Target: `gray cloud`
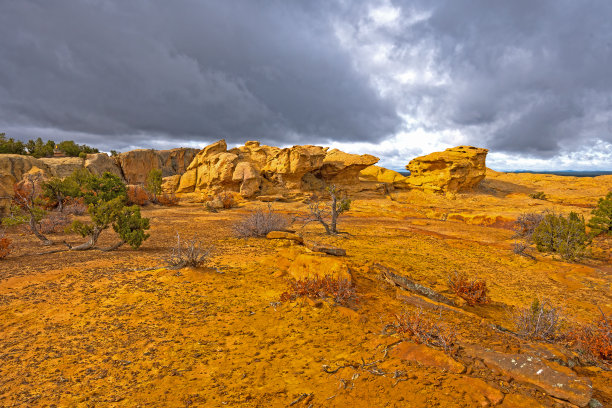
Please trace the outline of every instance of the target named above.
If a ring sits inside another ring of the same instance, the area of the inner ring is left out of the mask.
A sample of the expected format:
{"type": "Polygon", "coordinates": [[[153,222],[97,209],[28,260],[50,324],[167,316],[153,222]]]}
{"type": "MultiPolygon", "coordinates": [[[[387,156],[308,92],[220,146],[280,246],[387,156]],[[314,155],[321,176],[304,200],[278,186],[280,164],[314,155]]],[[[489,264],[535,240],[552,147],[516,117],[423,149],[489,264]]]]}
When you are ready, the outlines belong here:
{"type": "Polygon", "coordinates": [[[539,1],[442,0],[296,1],[264,0],[209,1],[119,0],[58,1],[32,0],[6,0],[0,3],[0,128],[17,137],[73,138],[105,148],[166,147],[225,138],[232,144],[255,138],[271,144],[382,142],[401,132],[420,128],[432,133],[459,130],[467,142],[502,152],[544,158],[612,142],[612,24],[612,3],[604,1],[543,0],[539,1]],[[381,22],[371,12],[380,6],[398,7],[400,15],[389,23],[381,22]]]}
{"type": "Polygon", "coordinates": [[[334,6],[310,3],[306,6],[276,1],[133,1],[40,1],[6,0],[0,6],[0,124],[17,131],[21,127],[49,128],[59,138],[72,132],[99,137],[95,145],[126,147],[125,135],[130,135],[129,145],[148,144],[151,137],[181,141],[208,141],[224,137],[233,142],[256,139],[274,143],[324,143],[330,140],[373,139],[394,133],[400,123],[394,105],[380,97],[364,75],[354,69],[350,55],[339,46],[326,19],[334,6]]]}

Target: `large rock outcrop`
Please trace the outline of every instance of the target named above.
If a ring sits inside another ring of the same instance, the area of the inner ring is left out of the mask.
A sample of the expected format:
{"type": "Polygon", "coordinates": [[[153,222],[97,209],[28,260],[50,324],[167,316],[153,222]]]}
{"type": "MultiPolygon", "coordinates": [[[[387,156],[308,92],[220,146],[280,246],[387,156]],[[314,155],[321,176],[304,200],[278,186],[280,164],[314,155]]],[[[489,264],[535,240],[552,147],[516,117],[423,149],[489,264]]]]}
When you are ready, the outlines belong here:
{"type": "Polygon", "coordinates": [[[116,162],[123,172],[123,176],[128,184],[142,184],[146,182],[146,178],[149,172],[153,169],[161,169],[163,177],[184,173],[188,166],[194,159],[199,150],[191,148],[175,148],[177,149],[165,150],[141,149],[121,153],[115,158],[116,162]]]}
{"type": "Polygon", "coordinates": [[[312,191],[320,189],[325,183],[333,183],[353,190],[359,183],[359,171],[377,162],[378,158],[368,155],[354,155],[318,146],[305,145],[282,148],[262,145],[258,142],[251,141],[242,146],[228,150],[225,140],[221,140],[204,148],[197,154],[180,179],[176,193],[204,192],[213,194],[222,191],[236,191],[246,198],[262,195],[280,194],[290,191],[312,191]]]}
{"type": "Polygon", "coordinates": [[[486,170],[485,161],[488,149],[466,146],[460,146],[447,149],[442,152],[436,152],[411,160],[405,168],[412,173],[404,180],[407,185],[429,191],[438,192],[449,192],[454,193],[468,191],[474,188],[485,178],[486,170]]]}
{"type": "Polygon", "coordinates": [[[22,180],[23,176],[34,169],[39,169],[46,173],[50,173],[50,169],[42,160],[29,156],[9,154],[2,154],[0,157],[0,214],[4,213],[10,204],[14,192],[13,188],[14,184],[22,180]]]}

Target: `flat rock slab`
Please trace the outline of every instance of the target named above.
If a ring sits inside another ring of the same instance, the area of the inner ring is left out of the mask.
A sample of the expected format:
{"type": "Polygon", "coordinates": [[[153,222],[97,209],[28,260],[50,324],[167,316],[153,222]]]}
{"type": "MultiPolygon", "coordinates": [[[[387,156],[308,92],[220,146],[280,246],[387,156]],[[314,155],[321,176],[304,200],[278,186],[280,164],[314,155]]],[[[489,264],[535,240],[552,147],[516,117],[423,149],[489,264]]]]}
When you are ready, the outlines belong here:
{"type": "Polygon", "coordinates": [[[284,231],[270,231],[266,236],[267,239],[282,239],[291,240],[301,244],[303,243],[303,238],[293,233],[288,232],[284,231]]]}
{"type": "Polygon", "coordinates": [[[591,382],[588,378],[580,377],[572,370],[559,364],[536,357],[524,354],[507,354],[484,349],[474,346],[470,346],[465,349],[472,356],[482,359],[487,366],[498,370],[518,381],[530,383],[539,387],[552,396],[572,403],[581,407],[587,406],[592,397],[593,391],[591,382]]]}
{"type": "Polygon", "coordinates": [[[443,352],[432,348],[422,344],[417,344],[406,342],[402,342],[392,351],[392,355],[404,360],[414,361],[424,366],[439,368],[450,372],[459,374],[465,372],[465,366],[443,352]]]}
{"type": "Polygon", "coordinates": [[[329,245],[325,245],[310,241],[307,241],[303,243],[306,247],[314,252],[319,252],[335,256],[346,256],[346,250],[336,247],[329,245]]]}
{"type": "Polygon", "coordinates": [[[479,406],[499,405],[504,399],[504,395],[500,390],[481,379],[469,377],[462,377],[453,381],[453,387],[458,390],[470,395],[474,399],[479,402],[479,406]]]}

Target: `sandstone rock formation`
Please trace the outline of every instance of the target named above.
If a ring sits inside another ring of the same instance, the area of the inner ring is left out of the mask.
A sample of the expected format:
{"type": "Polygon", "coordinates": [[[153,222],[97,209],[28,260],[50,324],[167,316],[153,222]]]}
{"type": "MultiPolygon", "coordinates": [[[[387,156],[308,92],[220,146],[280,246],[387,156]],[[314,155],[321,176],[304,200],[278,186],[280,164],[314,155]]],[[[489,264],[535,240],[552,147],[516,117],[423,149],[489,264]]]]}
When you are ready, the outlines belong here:
{"type": "Polygon", "coordinates": [[[145,183],[148,173],[153,169],[161,169],[163,177],[182,174],[193,160],[198,150],[190,148],[176,148],[178,149],[165,150],[139,149],[122,153],[116,157],[116,161],[123,173],[124,178],[128,184],[140,184],[145,183]]]}
{"type": "Polygon", "coordinates": [[[50,171],[47,165],[39,159],[29,156],[6,154],[2,154],[0,157],[0,213],[3,213],[6,208],[8,207],[13,196],[13,188],[14,184],[22,180],[24,174],[35,168],[48,172],[50,171]]]}
{"type": "Polygon", "coordinates": [[[90,171],[94,174],[98,176],[102,175],[105,172],[109,172],[123,178],[122,172],[120,167],[116,164],[114,160],[105,153],[97,153],[93,154],[88,154],[85,160],[84,167],[90,171]]]}
{"type": "Polygon", "coordinates": [[[361,181],[372,182],[386,183],[395,185],[396,183],[401,184],[407,178],[399,173],[395,171],[378,166],[372,165],[362,170],[359,174],[359,178],[361,181]]]}
{"type": "Polygon", "coordinates": [[[486,171],[485,161],[488,150],[469,146],[461,146],[447,149],[443,152],[437,152],[412,159],[406,167],[412,174],[404,180],[407,185],[428,191],[439,192],[458,192],[469,191],[479,184],[485,177],[486,171]]]}
{"type": "Polygon", "coordinates": [[[344,153],[335,149],[330,151],[325,147],[307,145],[282,148],[262,145],[258,142],[250,141],[243,146],[228,150],[225,141],[221,140],[202,149],[196,156],[180,179],[176,193],[204,192],[214,194],[223,191],[235,191],[248,198],[258,195],[276,195],[290,191],[313,191],[321,189],[326,183],[338,184],[344,188],[355,189],[359,182],[359,171],[377,162],[379,158],[369,155],[357,155],[344,153]]]}

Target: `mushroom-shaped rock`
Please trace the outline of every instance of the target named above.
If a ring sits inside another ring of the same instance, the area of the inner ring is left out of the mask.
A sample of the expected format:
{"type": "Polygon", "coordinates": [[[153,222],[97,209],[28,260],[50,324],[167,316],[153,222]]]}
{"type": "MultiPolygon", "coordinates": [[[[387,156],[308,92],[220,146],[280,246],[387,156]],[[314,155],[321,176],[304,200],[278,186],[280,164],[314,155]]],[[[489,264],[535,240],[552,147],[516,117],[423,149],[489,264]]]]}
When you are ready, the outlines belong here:
{"type": "Polygon", "coordinates": [[[442,152],[436,152],[411,160],[406,167],[412,174],[404,180],[408,185],[428,191],[439,192],[458,192],[469,191],[479,184],[485,177],[486,171],[485,159],[488,151],[487,149],[468,146],[460,146],[447,149],[442,152]]]}
{"type": "Polygon", "coordinates": [[[348,187],[352,187],[359,184],[359,173],[364,169],[378,162],[379,158],[368,154],[360,155],[347,153],[334,149],[327,152],[320,170],[321,177],[328,183],[342,185],[348,187]]]}

